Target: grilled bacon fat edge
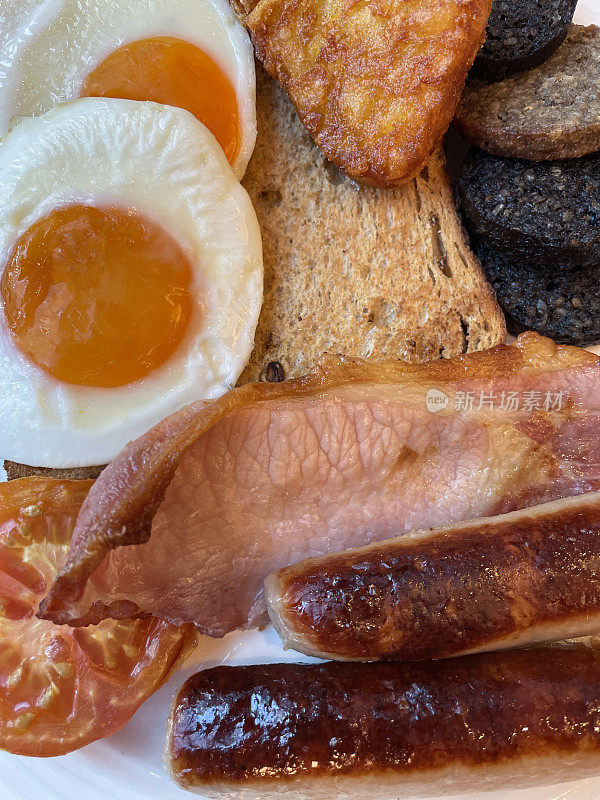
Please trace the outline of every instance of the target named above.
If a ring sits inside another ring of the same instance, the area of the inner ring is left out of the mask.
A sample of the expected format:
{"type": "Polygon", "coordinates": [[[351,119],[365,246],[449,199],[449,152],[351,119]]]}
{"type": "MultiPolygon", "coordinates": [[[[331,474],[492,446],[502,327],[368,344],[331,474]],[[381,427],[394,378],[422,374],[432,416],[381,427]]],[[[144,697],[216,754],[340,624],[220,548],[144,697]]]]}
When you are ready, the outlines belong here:
{"type": "Polygon", "coordinates": [[[427,796],[485,789],[548,782],[588,774],[600,764],[600,656],[590,648],[576,647],[508,651],[434,662],[355,664],[332,662],[320,665],[278,664],[214,669],[201,672],[187,680],[175,701],[168,726],[165,761],[174,779],[183,787],[212,798],[229,797],[238,800],[269,800],[285,796],[286,800],[347,800],[351,797],[390,800],[422,793],[427,796]]]}
{"type": "Polygon", "coordinates": [[[264,583],[269,615],[287,647],[324,658],[417,660],[453,656],[475,651],[503,649],[537,642],[577,637],[600,630],[600,493],[591,493],[495,517],[415,533],[351,551],[306,560],[270,575],[264,583]]]}

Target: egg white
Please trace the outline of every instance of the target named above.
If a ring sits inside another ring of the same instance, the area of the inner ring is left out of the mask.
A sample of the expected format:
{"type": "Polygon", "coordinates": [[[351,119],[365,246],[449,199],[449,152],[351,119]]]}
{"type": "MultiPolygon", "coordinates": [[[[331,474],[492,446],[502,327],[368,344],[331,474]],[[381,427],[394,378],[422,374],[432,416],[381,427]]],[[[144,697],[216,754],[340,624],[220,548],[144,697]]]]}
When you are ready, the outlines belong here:
{"type": "Polygon", "coordinates": [[[255,78],[253,49],[246,31],[235,18],[227,0],[0,0],[0,136],[20,116],[39,116],[58,103],[73,100],[78,97],[85,79],[106,57],[123,45],[142,39],[159,36],[180,38],[199,47],[217,63],[229,78],[236,92],[241,129],[240,151],[233,166],[238,179],[243,176],[256,141],[255,78]]]}
{"type": "Polygon", "coordinates": [[[181,109],[151,103],[111,99],[88,98],[58,106],[42,117],[24,119],[0,141],[0,272],[5,266],[17,240],[31,225],[57,207],[80,202],[131,208],[161,225],[179,244],[195,269],[191,290],[206,307],[202,321],[194,317],[178,350],[167,363],[136,382],[117,388],[82,387],[60,382],[30,362],[16,347],[9,333],[4,312],[0,304],[0,442],[4,459],[45,467],[86,466],[107,463],[130,441],[172,412],[193,401],[218,397],[234,385],[249,357],[262,299],[262,254],[259,226],[250,199],[238,182],[214,136],[191,114],[181,109]]]}

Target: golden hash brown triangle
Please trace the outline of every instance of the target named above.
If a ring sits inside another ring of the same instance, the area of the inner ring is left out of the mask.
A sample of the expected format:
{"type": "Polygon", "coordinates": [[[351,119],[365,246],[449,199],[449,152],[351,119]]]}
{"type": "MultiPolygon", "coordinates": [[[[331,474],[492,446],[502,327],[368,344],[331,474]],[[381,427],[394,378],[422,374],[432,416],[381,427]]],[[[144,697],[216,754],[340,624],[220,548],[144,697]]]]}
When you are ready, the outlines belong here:
{"type": "Polygon", "coordinates": [[[409,180],[426,165],[453,117],[468,71],[483,40],[492,0],[260,0],[245,18],[258,56],[272,76],[277,78],[290,97],[302,121],[327,158],[355,180],[378,186],[399,185],[409,180]]]}

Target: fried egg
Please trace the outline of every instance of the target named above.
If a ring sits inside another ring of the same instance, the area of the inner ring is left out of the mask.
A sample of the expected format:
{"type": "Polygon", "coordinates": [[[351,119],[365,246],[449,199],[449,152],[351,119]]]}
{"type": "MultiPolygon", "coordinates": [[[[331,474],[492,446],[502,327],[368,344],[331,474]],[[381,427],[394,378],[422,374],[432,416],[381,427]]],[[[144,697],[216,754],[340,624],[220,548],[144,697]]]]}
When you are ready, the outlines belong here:
{"type": "Polygon", "coordinates": [[[102,96],[135,100],[147,100],[186,108],[211,130],[223,148],[239,179],[243,175],[256,140],[255,83],[253,50],[247,32],[236,20],[226,0],[29,0],[0,0],[0,135],[18,116],[40,116],[56,104],[85,96],[102,96]]]}
{"type": "Polygon", "coordinates": [[[213,134],[188,111],[155,103],[115,99],[86,98],[60,105],[40,117],[22,119],[0,142],[0,440],[4,459],[46,467],[86,466],[106,463],[129,441],[190,401],[217,397],[234,385],[249,357],[262,298],[262,255],[259,226],[251,203],[213,134]]]}

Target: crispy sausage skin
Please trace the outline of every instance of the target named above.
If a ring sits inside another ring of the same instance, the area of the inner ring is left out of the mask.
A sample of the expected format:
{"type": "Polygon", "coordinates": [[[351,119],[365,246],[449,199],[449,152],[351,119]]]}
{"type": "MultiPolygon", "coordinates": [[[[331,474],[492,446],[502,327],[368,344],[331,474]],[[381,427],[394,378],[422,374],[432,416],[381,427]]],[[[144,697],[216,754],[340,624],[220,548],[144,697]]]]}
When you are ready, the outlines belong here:
{"type": "Polygon", "coordinates": [[[551,762],[550,779],[561,780],[563,765],[571,778],[600,768],[600,655],[591,648],[576,646],[488,653],[437,662],[353,664],[334,662],[317,665],[276,664],[244,667],[221,667],[197,673],[185,683],[172,708],[166,743],[166,763],[177,783],[205,796],[247,799],[276,797],[335,800],[366,796],[384,800],[403,796],[417,785],[431,794],[469,784],[469,790],[494,787],[496,780],[518,784],[549,779],[544,771],[551,762]]]}
{"type": "Polygon", "coordinates": [[[586,635],[600,630],[600,493],[591,493],[516,512],[418,533],[342,553],[306,560],[270,575],[264,585],[270,616],[287,647],[326,658],[358,660],[396,659],[401,660],[430,659],[586,635]]]}

